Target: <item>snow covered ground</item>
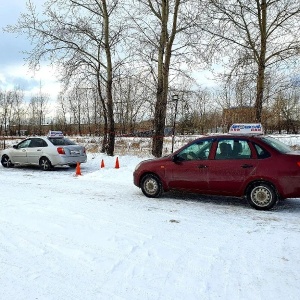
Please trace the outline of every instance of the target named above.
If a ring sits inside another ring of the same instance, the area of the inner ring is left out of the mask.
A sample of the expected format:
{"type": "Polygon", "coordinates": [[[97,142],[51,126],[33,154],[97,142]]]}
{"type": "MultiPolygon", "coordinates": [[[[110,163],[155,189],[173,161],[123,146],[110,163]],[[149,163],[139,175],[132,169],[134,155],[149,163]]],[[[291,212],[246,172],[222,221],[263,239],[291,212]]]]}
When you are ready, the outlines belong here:
{"type": "Polygon", "coordinates": [[[275,210],[264,212],[251,209],[245,200],[168,193],[157,199],[146,198],[138,188],[133,185],[132,173],[137,163],[143,159],[136,156],[119,156],[120,169],[114,169],[116,157],[110,157],[100,154],[89,154],[87,163],[81,165],[81,176],[75,176],[75,169],[61,168],[46,173],[36,168],[26,168],[0,169],[1,194],[0,203],[0,299],[13,300],[128,299],[132,300],[149,299],[213,299],[248,299],[263,300],[300,299],[300,199],[290,199],[278,204],[275,210]],[[106,167],[99,168],[103,158],[106,167]]]}

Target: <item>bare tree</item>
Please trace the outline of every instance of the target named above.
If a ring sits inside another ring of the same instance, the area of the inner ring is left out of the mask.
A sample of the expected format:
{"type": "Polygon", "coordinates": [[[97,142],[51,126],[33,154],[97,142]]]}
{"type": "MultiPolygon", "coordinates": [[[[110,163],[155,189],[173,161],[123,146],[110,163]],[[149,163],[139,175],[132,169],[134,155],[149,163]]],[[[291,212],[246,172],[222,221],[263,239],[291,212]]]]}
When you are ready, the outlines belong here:
{"type": "Polygon", "coordinates": [[[0,94],[0,98],[1,118],[1,130],[2,134],[7,136],[8,134],[8,127],[9,125],[12,112],[12,104],[13,98],[10,96],[11,92],[1,92],[0,94]]]}
{"type": "Polygon", "coordinates": [[[217,50],[219,57],[224,58],[227,62],[226,67],[233,73],[239,75],[249,73],[254,74],[256,79],[256,95],[255,100],[256,120],[261,121],[264,98],[264,94],[266,86],[266,70],[280,66],[284,68],[291,68],[293,59],[296,60],[299,54],[300,36],[300,2],[297,0],[257,0],[253,1],[243,0],[232,0],[228,1],[208,0],[205,12],[199,11],[199,25],[202,21],[201,29],[208,33],[209,42],[211,52],[217,50]]]}
{"type": "Polygon", "coordinates": [[[143,68],[148,69],[156,88],[156,96],[154,118],[154,132],[152,147],[152,154],[157,157],[162,155],[164,132],[165,128],[166,112],[170,78],[176,73],[175,66],[179,67],[180,63],[188,62],[187,49],[198,42],[190,38],[192,34],[188,35],[194,28],[195,22],[192,21],[193,11],[193,5],[198,5],[199,1],[185,0],[162,0],[158,1],[142,0],[131,0],[135,6],[135,9],[131,7],[130,14],[134,23],[135,30],[132,34],[133,39],[131,45],[136,48],[132,51],[137,55],[139,60],[146,62],[143,68]]]}
{"type": "Polygon", "coordinates": [[[284,129],[288,133],[297,133],[299,128],[299,114],[300,108],[299,106],[300,102],[299,88],[294,88],[278,94],[274,101],[273,105],[270,108],[270,112],[272,116],[270,123],[272,129],[278,131],[280,134],[284,129]]]}
{"type": "Polygon", "coordinates": [[[46,133],[43,133],[43,126],[45,123],[45,117],[47,112],[49,99],[49,95],[44,93],[40,90],[41,91],[37,94],[31,97],[28,109],[29,113],[29,123],[31,124],[35,134],[41,135],[46,133]]]}
{"type": "MultiPolygon", "coordinates": [[[[142,74],[136,73],[138,74],[133,73],[132,70],[127,69],[120,77],[119,75],[119,80],[114,82],[114,97],[115,101],[114,106],[114,112],[116,116],[120,133],[134,133],[136,128],[136,124],[145,120],[153,119],[154,115],[154,106],[152,101],[150,101],[151,97],[151,88],[147,84],[147,77],[142,74]]],[[[145,130],[150,130],[153,128],[145,128],[145,130]]],[[[143,130],[141,127],[139,130],[143,130]]]]}
{"type": "Polygon", "coordinates": [[[18,87],[16,87],[12,90],[6,91],[0,91],[0,120],[1,128],[0,132],[4,131],[4,135],[11,135],[16,134],[17,130],[20,134],[21,123],[24,118],[24,111],[23,102],[24,96],[23,91],[18,87]]]}
{"type": "Polygon", "coordinates": [[[68,109],[66,101],[66,97],[65,97],[64,93],[60,92],[57,99],[57,107],[55,119],[55,124],[57,124],[64,132],[68,132],[68,122],[67,118],[68,114],[68,109]]]}
{"type": "Polygon", "coordinates": [[[24,104],[24,92],[18,86],[14,91],[14,97],[15,99],[13,107],[12,106],[13,112],[13,121],[16,131],[15,129],[15,134],[21,135],[21,126],[23,121],[23,124],[25,120],[24,111],[25,113],[24,104]]]}
{"type": "Polygon", "coordinates": [[[43,58],[50,58],[52,63],[61,67],[64,70],[63,79],[66,83],[74,76],[83,78],[84,77],[94,76],[97,83],[98,94],[103,106],[104,121],[106,125],[105,136],[104,140],[107,144],[106,150],[108,155],[113,155],[114,149],[114,136],[115,138],[113,107],[112,89],[112,85],[114,78],[114,69],[118,67],[121,60],[118,55],[117,50],[117,46],[121,40],[124,27],[124,22],[120,22],[119,17],[115,16],[119,6],[119,0],[48,0],[45,4],[43,14],[39,15],[32,1],[27,1],[27,12],[23,14],[16,25],[8,27],[8,30],[12,32],[24,33],[30,38],[35,46],[32,50],[26,53],[29,64],[33,69],[37,68],[43,58]]]}

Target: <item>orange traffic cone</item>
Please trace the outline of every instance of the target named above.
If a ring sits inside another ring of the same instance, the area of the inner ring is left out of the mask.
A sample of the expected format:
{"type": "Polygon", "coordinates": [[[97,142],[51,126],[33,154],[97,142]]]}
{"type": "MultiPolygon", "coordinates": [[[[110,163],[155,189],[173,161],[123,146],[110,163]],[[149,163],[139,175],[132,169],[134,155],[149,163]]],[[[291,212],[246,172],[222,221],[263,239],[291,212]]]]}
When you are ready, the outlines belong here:
{"type": "Polygon", "coordinates": [[[115,166],[116,169],[120,168],[119,164],[119,160],[117,156],[115,166]]]}
{"type": "Polygon", "coordinates": [[[104,160],[102,158],[100,167],[103,168],[105,167],[104,160]]]}
{"type": "Polygon", "coordinates": [[[81,175],[82,175],[81,172],[80,168],[80,164],[81,163],[77,162],[76,171],[76,176],[81,175]]]}

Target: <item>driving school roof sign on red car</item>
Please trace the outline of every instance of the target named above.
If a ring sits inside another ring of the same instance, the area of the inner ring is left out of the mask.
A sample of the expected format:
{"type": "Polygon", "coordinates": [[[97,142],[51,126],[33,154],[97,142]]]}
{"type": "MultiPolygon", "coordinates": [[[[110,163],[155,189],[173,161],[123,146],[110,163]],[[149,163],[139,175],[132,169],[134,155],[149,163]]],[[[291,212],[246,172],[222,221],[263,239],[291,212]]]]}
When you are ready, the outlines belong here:
{"type": "Polygon", "coordinates": [[[234,124],[230,127],[229,132],[230,133],[247,134],[263,134],[263,129],[261,124],[259,123],[256,123],[252,124],[234,124]]]}

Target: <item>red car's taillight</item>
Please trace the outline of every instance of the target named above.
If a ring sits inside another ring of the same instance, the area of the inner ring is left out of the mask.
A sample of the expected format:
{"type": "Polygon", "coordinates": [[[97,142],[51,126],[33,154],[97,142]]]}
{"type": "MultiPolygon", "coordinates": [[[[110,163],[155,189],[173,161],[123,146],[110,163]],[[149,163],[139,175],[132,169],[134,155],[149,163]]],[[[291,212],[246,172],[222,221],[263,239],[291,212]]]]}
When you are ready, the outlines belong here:
{"type": "Polygon", "coordinates": [[[58,153],[61,154],[65,154],[64,148],[62,147],[58,147],[57,150],[58,153]]]}
{"type": "Polygon", "coordinates": [[[300,168],[300,161],[298,161],[297,164],[300,168]]]}

